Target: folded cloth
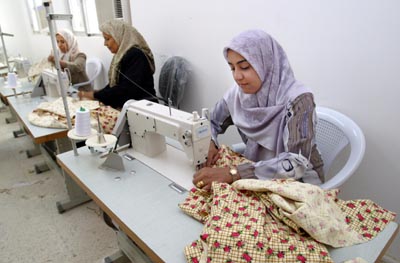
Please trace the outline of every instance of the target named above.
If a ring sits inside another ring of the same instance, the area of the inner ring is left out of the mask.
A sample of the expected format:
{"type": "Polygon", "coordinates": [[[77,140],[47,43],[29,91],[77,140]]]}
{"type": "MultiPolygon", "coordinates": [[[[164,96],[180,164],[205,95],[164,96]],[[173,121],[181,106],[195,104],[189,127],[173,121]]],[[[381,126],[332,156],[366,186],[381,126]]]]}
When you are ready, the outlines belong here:
{"type": "MultiPolygon", "coordinates": [[[[67,97],[68,110],[71,117],[71,123],[73,127],[75,123],[75,115],[77,110],[81,107],[88,109],[91,113],[91,127],[97,130],[97,113],[99,113],[99,117],[104,133],[109,134],[111,133],[118,117],[120,112],[112,107],[101,104],[97,101],[91,100],[83,100],[83,101],[67,97]]],[[[51,128],[68,128],[67,120],[64,105],[61,97],[53,102],[43,102],[34,110],[28,115],[28,119],[31,124],[42,127],[51,128]]]]}

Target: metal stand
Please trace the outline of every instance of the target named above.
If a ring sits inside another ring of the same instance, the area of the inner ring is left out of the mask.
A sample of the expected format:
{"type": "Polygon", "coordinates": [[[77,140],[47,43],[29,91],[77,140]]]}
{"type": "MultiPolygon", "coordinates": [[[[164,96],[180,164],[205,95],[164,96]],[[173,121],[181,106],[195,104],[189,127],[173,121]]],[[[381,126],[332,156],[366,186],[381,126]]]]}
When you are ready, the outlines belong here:
{"type": "MultiPolygon", "coordinates": [[[[54,22],[54,20],[72,20],[72,14],[54,14],[50,13],[50,2],[44,2],[43,4],[46,10],[46,17],[48,22],[53,51],[54,56],[55,60],[55,65],[57,72],[58,80],[60,85],[60,89],[64,107],[65,112],[67,120],[68,128],[70,131],[72,128],[71,117],[69,113],[68,102],[67,104],[66,93],[67,87],[65,87],[65,83],[62,79],[61,71],[60,60],[57,48],[56,39],[55,35],[56,33],[54,22]]],[[[75,143],[71,140],[72,147],[76,156],[78,155],[77,149],[75,143]]]]}
{"type": "Polygon", "coordinates": [[[106,160],[98,167],[102,169],[107,168],[115,170],[119,170],[123,171],[125,170],[122,158],[117,152],[112,151],[112,152],[109,153],[106,160]]]}

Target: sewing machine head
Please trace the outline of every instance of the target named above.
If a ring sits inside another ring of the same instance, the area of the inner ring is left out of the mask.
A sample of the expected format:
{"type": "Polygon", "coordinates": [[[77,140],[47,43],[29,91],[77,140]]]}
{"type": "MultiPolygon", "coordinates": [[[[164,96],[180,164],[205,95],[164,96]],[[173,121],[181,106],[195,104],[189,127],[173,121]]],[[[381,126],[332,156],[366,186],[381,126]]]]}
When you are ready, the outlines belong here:
{"type": "MultiPolygon", "coordinates": [[[[60,97],[61,95],[61,87],[58,78],[57,71],[54,69],[44,69],[42,73],[42,77],[43,83],[45,90],[46,95],[49,97],[60,97]]],[[[69,85],[69,80],[66,72],[61,72],[61,76],[63,83],[63,84],[66,89],[69,85]]]]}
{"type": "Polygon", "coordinates": [[[145,100],[139,101],[130,101],[125,104],[123,111],[125,110],[131,140],[133,149],[141,153],[151,157],[158,155],[166,150],[166,137],[178,142],[191,163],[195,166],[206,162],[211,136],[211,130],[209,121],[207,118],[208,112],[204,108],[200,117],[197,112],[189,113],[156,103],[145,100]]]}
{"type": "Polygon", "coordinates": [[[30,61],[26,58],[22,57],[16,57],[14,61],[14,67],[16,70],[19,78],[23,78],[28,76],[29,68],[30,70],[31,65],[30,61]]]}

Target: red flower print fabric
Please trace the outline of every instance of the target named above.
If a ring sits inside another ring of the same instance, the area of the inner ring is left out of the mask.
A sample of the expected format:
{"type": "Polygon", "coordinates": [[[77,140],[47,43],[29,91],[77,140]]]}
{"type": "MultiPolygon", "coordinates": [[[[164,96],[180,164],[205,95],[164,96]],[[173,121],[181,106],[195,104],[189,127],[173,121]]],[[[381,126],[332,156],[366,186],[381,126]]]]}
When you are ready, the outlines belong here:
{"type": "MultiPolygon", "coordinates": [[[[213,183],[211,192],[206,192],[199,189],[193,188],[186,199],[178,206],[186,213],[203,223],[204,227],[197,240],[186,246],[184,250],[187,262],[309,262],[333,262],[326,246],[322,242],[335,242],[341,246],[351,245],[345,237],[350,234],[353,243],[363,242],[373,238],[384,229],[387,224],[395,218],[395,214],[382,208],[370,200],[358,200],[344,201],[337,198],[338,190],[325,191],[306,184],[283,180],[271,181],[264,182],[259,180],[238,180],[232,186],[225,183],[213,183]],[[334,224],[325,218],[311,217],[310,209],[319,209],[330,213],[334,212],[339,216],[334,216],[334,224]],[[336,231],[341,232],[336,239],[326,239],[327,233],[332,233],[336,231]],[[318,241],[313,236],[317,236],[322,235],[322,241],[318,241]],[[319,226],[324,232],[317,231],[319,226]],[[341,226],[335,229],[330,226],[341,226]],[[328,208],[319,207],[322,204],[328,208]]],[[[231,165],[244,161],[241,156],[235,153],[234,158],[223,156],[218,164],[220,166],[231,165]]],[[[231,151],[223,146],[223,155],[229,155],[231,151]]]]}

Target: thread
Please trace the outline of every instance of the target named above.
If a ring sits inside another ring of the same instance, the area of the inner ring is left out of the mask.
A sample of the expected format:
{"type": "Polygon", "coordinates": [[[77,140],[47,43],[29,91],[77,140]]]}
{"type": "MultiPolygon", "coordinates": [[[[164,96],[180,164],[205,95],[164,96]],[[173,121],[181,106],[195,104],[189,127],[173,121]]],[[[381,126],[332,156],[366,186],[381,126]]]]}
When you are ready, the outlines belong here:
{"type": "Polygon", "coordinates": [[[17,75],[14,73],[10,72],[9,74],[8,72],[7,81],[8,81],[7,85],[10,87],[16,87],[17,85],[17,75]]]}
{"type": "Polygon", "coordinates": [[[90,116],[90,112],[88,109],[81,107],[76,111],[75,120],[75,134],[76,136],[85,137],[91,135],[91,129],[90,116]]]}

